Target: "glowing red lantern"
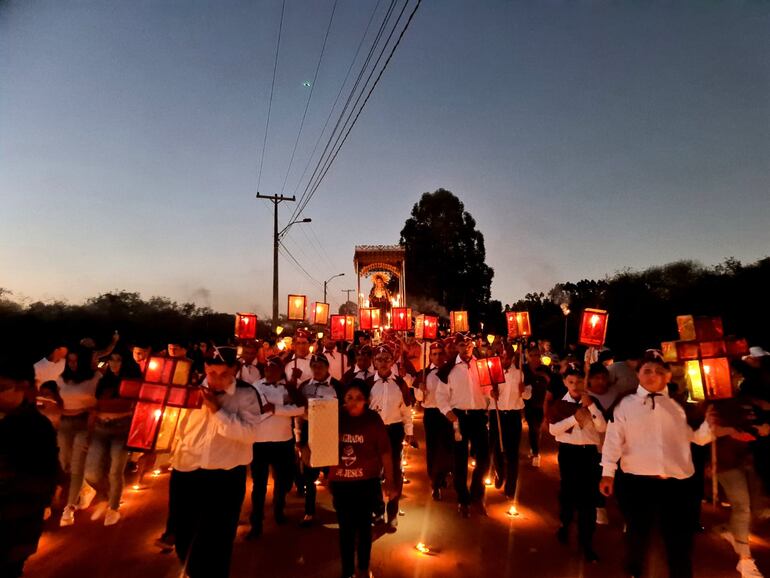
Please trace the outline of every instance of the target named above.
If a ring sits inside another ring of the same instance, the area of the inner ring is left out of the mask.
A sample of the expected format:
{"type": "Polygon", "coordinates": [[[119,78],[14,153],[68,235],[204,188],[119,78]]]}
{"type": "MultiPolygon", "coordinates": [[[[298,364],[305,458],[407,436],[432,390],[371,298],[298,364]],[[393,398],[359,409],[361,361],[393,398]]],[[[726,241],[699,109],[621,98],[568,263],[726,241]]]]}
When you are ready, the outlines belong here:
{"type": "Polygon", "coordinates": [[[692,315],[681,315],[676,318],[679,337],[680,340],[685,341],[692,341],[696,340],[695,323],[694,319],[692,315]]]}
{"type": "Polygon", "coordinates": [[[411,330],[412,322],[412,315],[411,308],[401,307],[393,307],[392,310],[391,325],[393,330],[398,331],[407,331],[411,330]]]}
{"type": "Polygon", "coordinates": [[[668,363],[675,363],[679,361],[677,350],[677,342],[673,341],[667,342],[661,342],[661,351],[664,361],[668,363]]]}
{"type": "Polygon", "coordinates": [[[698,358],[700,353],[700,349],[697,342],[681,341],[675,342],[676,346],[678,361],[683,361],[694,360],[698,358]]]}
{"type": "Polygon", "coordinates": [[[422,314],[415,316],[414,333],[416,339],[420,340],[424,338],[424,327],[425,315],[422,314]]]}
{"type": "Polygon", "coordinates": [[[434,316],[430,316],[426,315],[424,322],[423,339],[429,340],[433,340],[437,339],[438,331],[438,317],[434,316]]]}
{"type": "Polygon", "coordinates": [[[591,347],[599,347],[603,346],[605,341],[608,321],[608,312],[604,310],[594,309],[588,309],[584,310],[580,327],[579,340],[579,344],[591,347]]]}
{"type": "Polygon", "coordinates": [[[497,356],[490,357],[476,360],[476,365],[479,377],[479,384],[483,387],[499,385],[505,382],[505,377],[500,358],[497,356]]]}
{"type": "Polygon", "coordinates": [[[517,312],[510,311],[506,313],[506,317],[508,333],[508,338],[523,338],[531,336],[531,328],[529,314],[527,311],[517,312]]]}
{"type": "Polygon", "coordinates": [[[700,357],[705,359],[706,358],[722,357],[727,355],[727,348],[725,340],[718,340],[716,341],[704,341],[700,343],[700,357]]]}
{"type": "Polygon", "coordinates": [[[311,311],[310,322],[311,325],[325,325],[328,323],[329,315],[329,309],[330,307],[328,303],[317,302],[312,305],[311,311]]]}
{"type": "Polygon", "coordinates": [[[255,314],[247,313],[236,313],[235,324],[235,337],[238,339],[248,340],[255,339],[257,334],[257,323],[258,319],[255,314]]]}
{"type": "Polygon", "coordinates": [[[306,296],[302,295],[288,295],[288,309],[287,318],[290,320],[304,320],[306,311],[306,296]]]}
{"type": "Polygon", "coordinates": [[[359,317],[360,329],[366,331],[372,331],[381,327],[381,310],[378,308],[359,308],[359,317]]]}
{"type": "Polygon", "coordinates": [[[694,401],[698,401],[729,398],[733,396],[733,389],[729,363],[727,357],[685,361],[685,376],[690,395],[694,401]]]}
{"type": "Polygon", "coordinates": [[[451,333],[463,332],[467,332],[469,328],[467,311],[450,311],[450,329],[451,333]]]}
{"type": "Polygon", "coordinates": [[[331,315],[331,338],[335,341],[352,341],[354,337],[355,316],[337,315],[331,315]]]}
{"type": "Polygon", "coordinates": [[[696,317],[694,321],[695,323],[695,333],[698,341],[716,341],[724,339],[723,323],[720,317],[696,317]]]}
{"type": "Polygon", "coordinates": [[[121,382],[120,395],[125,398],[137,400],[134,410],[126,447],[135,451],[154,451],[163,452],[170,451],[178,420],[182,408],[199,408],[203,404],[200,388],[188,386],[193,362],[185,358],[151,357],[147,363],[143,380],[125,380],[121,382]]]}

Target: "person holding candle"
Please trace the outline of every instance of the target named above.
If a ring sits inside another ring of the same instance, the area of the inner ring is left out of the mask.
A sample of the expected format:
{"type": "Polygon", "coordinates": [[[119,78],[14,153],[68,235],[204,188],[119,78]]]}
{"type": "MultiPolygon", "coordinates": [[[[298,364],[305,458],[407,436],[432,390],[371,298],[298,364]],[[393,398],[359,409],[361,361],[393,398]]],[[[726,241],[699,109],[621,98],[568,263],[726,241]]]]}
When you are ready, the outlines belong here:
{"type": "Polygon", "coordinates": [[[498,489],[504,486],[504,493],[507,499],[511,500],[515,498],[518,479],[519,463],[519,451],[522,427],[521,411],[524,407],[525,401],[531,397],[532,387],[525,384],[523,372],[513,365],[513,352],[509,347],[504,350],[501,362],[505,377],[505,382],[492,389],[490,394],[493,400],[490,416],[490,439],[493,449],[493,460],[495,475],[495,485],[498,489]],[[502,436],[503,448],[499,447],[502,436]]]}
{"type": "Polygon", "coordinates": [[[205,362],[205,379],[202,384],[203,408],[184,410],[177,429],[171,463],[176,473],[174,527],[176,553],[190,578],[228,578],[231,554],[246,488],[247,466],[253,461],[253,443],[259,440],[262,422],[273,414],[274,406],[268,402],[263,402],[253,386],[236,378],[238,367],[235,348],[213,348],[213,356],[205,362]]]}
{"type": "Polygon", "coordinates": [[[487,515],[484,499],[485,491],[484,478],[488,471],[490,462],[487,423],[488,391],[480,386],[478,371],[473,355],[474,345],[473,339],[467,334],[459,333],[454,337],[458,353],[457,357],[448,361],[438,373],[440,381],[436,394],[437,403],[441,411],[453,424],[456,429],[454,448],[454,465],[453,474],[455,489],[459,500],[458,511],[463,518],[470,518],[470,505],[475,505],[481,515],[487,515]],[[468,472],[469,443],[476,461],[469,489],[467,480],[468,472]]]}
{"type": "Polygon", "coordinates": [[[394,499],[399,495],[394,483],[393,460],[391,454],[391,445],[385,425],[379,415],[367,407],[369,386],[361,380],[353,380],[346,390],[339,423],[339,444],[340,460],[338,465],[330,467],[329,485],[339,524],[339,538],[343,578],[353,578],[358,567],[359,576],[368,576],[372,542],[372,516],[385,491],[389,499],[394,499]],[[384,486],[380,481],[384,473],[384,486]]]}
{"type": "Polygon", "coordinates": [[[402,378],[393,373],[393,355],[391,349],[381,345],[375,352],[374,363],[377,372],[371,388],[369,404],[371,409],[379,414],[386,428],[391,447],[392,468],[395,484],[394,488],[396,495],[389,500],[386,507],[387,521],[387,531],[395,532],[398,524],[399,504],[399,499],[403,486],[402,455],[403,442],[411,443],[413,436],[413,426],[411,412],[405,401],[404,392],[406,385],[402,378]]]}
{"type": "Polygon", "coordinates": [[[610,496],[614,491],[616,473],[619,463],[623,473],[617,483],[624,503],[622,507],[627,524],[625,569],[630,576],[641,577],[654,525],[660,529],[666,550],[670,578],[692,578],[692,546],[695,521],[697,514],[694,502],[690,497],[693,492],[692,479],[694,472],[690,443],[705,445],[713,439],[711,428],[714,418],[712,407],[706,413],[706,419],[696,431],[688,425],[684,409],[669,396],[667,387],[668,365],[659,357],[647,357],[639,362],[637,375],[639,384],[635,392],[621,399],[615,408],[612,421],[608,425],[602,453],[602,477],[599,487],[603,495],[610,496]]]}
{"type": "Polygon", "coordinates": [[[593,549],[593,536],[596,524],[597,485],[601,476],[599,448],[602,442],[601,435],[606,429],[606,422],[601,410],[586,390],[584,374],[575,369],[568,369],[563,376],[568,391],[562,399],[554,403],[549,414],[549,430],[559,443],[558,458],[560,477],[559,501],[561,526],[557,533],[558,540],[565,545],[568,540],[569,528],[577,512],[579,542],[585,559],[591,563],[599,560],[593,549]]]}
{"type": "Polygon", "coordinates": [[[92,412],[97,405],[96,390],[102,375],[96,368],[96,360],[93,355],[93,350],[80,345],[75,351],[69,353],[67,357],[67,366],[57,382],[62,403],[62,413],[57,437],[60,451],[59,455],[62,468],[69,476],[69,486],[67,502],[60,521],[61,526],[72,526],[75,521],[74,516],[76,509],[86,509],[97,493],[89,485],[83,486],[86,458],[89,442],[89,425],[92,412]]]}

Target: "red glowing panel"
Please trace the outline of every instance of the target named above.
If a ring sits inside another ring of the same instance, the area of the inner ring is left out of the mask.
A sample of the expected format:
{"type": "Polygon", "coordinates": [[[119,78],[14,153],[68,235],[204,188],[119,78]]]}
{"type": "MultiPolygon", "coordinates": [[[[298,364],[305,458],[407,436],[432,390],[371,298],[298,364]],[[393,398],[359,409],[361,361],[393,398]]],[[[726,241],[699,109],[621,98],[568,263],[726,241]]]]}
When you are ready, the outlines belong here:
{"type": "Polygon", "coordinates": [[[730,338],[726,341],[727,355],[733,357],[741,357],[749,354],[749,345],[747,340],[742,338],[730,338]]]}
{"type": "Polygon", "coordinates": [[[476,365],[478,372],[480,386],[484,387],[496,385],[506,382],[500,358],[496,356],[483,359],[476,360],[476,365]]]}
{"type": "Polygon", "coordinates": [[[679,337],[680,340],[685,341],[693,341],[696,339],[695,322],[692,315],[681,315],[676,318],[679,337]]]}
{"type": "Polygon", "coordinates": [[[151,357],[148,362],[145,373],[145,381],[156,382],[156,383],[161,382],[164,366],[164,362],[165,358],[159,357],[151,357]]]}
{"type": "Polygon", "coordinates": [[[424,329],[425,315],[420,314],[415,317],[414,328],[414,334],[416,339],[421,340],[424,338],[424,329]]]}
{"type": "Polygon", "coordinates": [[[257,317],[255,314],[247,313],[237,313],[235,321],[235,337],[238,339],[242,339],[246,340],[251,339],[255,339],[257,334],[257,317]]]}
{"type": "Polygon", "coordinates": [[[438,324],[438,317],[434,316],[430,316],[426,315],[425,317],[423,335],[423,339],[430,340],[434,340],[437,338],[438,324]]]}
{"type": "Polygon", "coordinates": [[[302,295],[288,295],[288,312],[287,316],[289,320],[305,320],[306,302],[306,296],[302,295]]]}
{"type": "Polygon", "coordinates": [[[359,317],[360,329],[364,331],[372,331],[381,327],[381,312],[379,308],[360,308],[359,313],[359,317]]]}
{"type": "Polygon", "coordinates": [[[713,341],[722,340],[724,336],[723,326],[721,318],[717,317],[697,317],[695,320],[695,332],[697,340],[702,341],[713,341]]]}
{"type": "Polygon", "coordinates": [[[186,385],[189,381],[192,365],[192,361],[188,359],[176,359],[175,365],[172,378],[171,379],[171,383],[175,385],[186,385]]]}
{"type": "Polygon", "coordinates": [[[331,315],[331,336],[334,341],[353,341],[354,335],[355,317],[342,315],[331,315]]]}
{"type": "Polygon", "coordinates": [[[392,310],[391,324],[394,331],[410,331],[412,323],[411,314],[411,309],[404,307],[394,307],[392,310]]]}
{"type": "Polygon", "coordinates": [[[167,386],[160,384],[144,383],[141,388],[139,394],[139,400],[141,401],[157,403],[163,403],[166,397],[167,390],[168,390],[167,386]]]}
{"type": "Polygon", "coordinates": [[[508,311],[506,316],[508,335],[509,338],[522,338],[532,336],[529,314],[527,311],[518,312],[508,311]]]}
{"type": "Polygon", "coordinates": [[[699,347],[697,342],[681,341],[676,342],[677,356],[679,361],[684,361],[698,359],[699,355],[699,347]]]}
{"type": "Polygon", "coordinates": [[[733,390],[729,362],[726,357],[718,357],[720,358],[706,359],[701,361],[701,365],[706,393],[707,399],[723,399],[733,397],[733,390]]]}
{"type": "Polygon", "coordinates": [[[329,315],[329,303],[317,302],[312,305],[311,312],[311,316],[310,323],[314,325],[325,325],[328,323],[329,315]]]}
{"type": "Polygon", "coordinates": [[[141,401],[136,404],[126,444],[128,449],[139,451],[149,451],[153,449],[163,413],[163,407],[161,403],[154,403],[141,401]]]}
{"type": "Polygon", "coordinates": [[[677,342],[673,341],[667,342],[661,342],[661,350],[663,357],[664,361],[668,363],[675,363],[679,361],[677,350],[677,342]]]}
{"type": "Polygon", "coordinates": [[[716,341],[705,341],[700,343],[700,356],[703,358],[724,357],[727,353],[727,349],[725,341],[721,340],[716,341]]]}
{"type": "Polygon", "coordinates": [[[451,311],[450,314],[450,327],[451,333],[463,332],[467,332],[469,329],[468,316],[466,311],[451,311]]]}
{"type": "Polygon", "coordinates": [[[138,399],[140,390],[142,386],[143,382],[140,380],[129,380],[127,379],[120,382],[119,395],[124,398],[131,399],[138,399]]]}
{"type": "Polygon", "coordinates": [[[591,347],[601,347],[605,343],[608,320],[608,312],[603,310],[593,309],[585,309],[581,321],[579,339],[580,344],[591,347]]]}

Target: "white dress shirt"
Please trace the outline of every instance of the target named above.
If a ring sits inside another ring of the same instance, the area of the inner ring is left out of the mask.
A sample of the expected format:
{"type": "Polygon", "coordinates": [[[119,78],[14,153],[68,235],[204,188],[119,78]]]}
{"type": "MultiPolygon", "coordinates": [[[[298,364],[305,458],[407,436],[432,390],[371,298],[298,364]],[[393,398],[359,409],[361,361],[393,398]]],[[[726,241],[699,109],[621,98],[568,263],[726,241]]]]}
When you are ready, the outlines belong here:
{"type": "Polygon", "coordinates": [[[296,406],[291,402],[288,391],[283,383],[275,384],[267,384],[264,379],[253,385],[263,401],[273,404],[275,408],[272,414],[261,423],[255,442],[283,442],[291,440],[295,435],[291,418],[301,416],[305,413],[305,408],[296,406]]]}
{"type": "MultiPolygon", "coordinates": [[[[214,413],[205,405],[199,409],[187,409],[183,411],[175,437],[171,460],[172,469],[187,472],[199,469],[221,469],[228,470],[238,466],[250,464],[252,460],[252,444],[257,440],[262,421],[273,414],[263,414],[258,396],[252,388],[239,387],[233,382],[220,397],[221,408],[214,413]]],[[[206,386],[206,379],[202,385],[206,386]]]]}
{"type": "Polygon", "coordinates": [[[329,372],[332,377],[337,380],[340,381],[348,368],[347,356],[336,349],[332,351],[324,351],[325,356],[329,362],[329,372]]]}
{"type": "Polygon", "coordinates": [[[365,380],[372,376],[376,373],[372,364],[367,369],[362,369],[356,364],[353,369],[354,376],[353,374],[354,379],[361,379],[365,380]]]}
{"type": "Polygon", "coordinates": [[[421,388],[415,388],[414,391],[416,400],[422,402],[423,409],[438,408],[438,404],[436,398],[436,391],[440,383],[437,373],[439,368],[435,364],[431,363],[426,372],[425,385],[425,391],[421,388]]]}
{"type": "Polygon", "coordinates": [[[241,380],[253,385],[263,378],[256,360],[250,364],[243,364],[240,369],[236,377],[241,380]]]}
{"type": "Polygon", "coordinates": [[[285,366],[285,372],[286,380],[289,381],[292,379],[293,370],[295,367],[301,370],[302,374],[297,381],[298,384],[302,383],[313,376],[310,366],[311,359],[310,356],[303,358],[298,358],[295,353],[285,366]]]}
{"type": "Polygon", "coordinates": [[[375,378],[370,394],[370,399],[369,404],[370,408],[378,413],[386,425],[403,422],[406,435],[413,435],[413,425],[411,411],[404,401],[403,394],[398,384],[396,383],[395,376],[391,373],[388,377],[384,378],[378,375],[375,378]]]}
{"type": "Polygon", "coordinates": [[[42,384],[48,381],[57,381],[62,374],[66,366],[66,359],[63,358],[57,362],[51,362],[45,357],[34,364],[35,380],[35,386],[39,389],[42,384]]]}
{"type": "Polygon", "coordinates": [[[451,409],[468,410],[486,410],[488,406],[488,395],[491,388],[487,387],[482,389],[479,383],[479,378],[475,358],[471,358],[470,363],[465,363],[458,354],[455,361],[455,365],[450,372],[446,383],[440,382],[436,392],[437,405],[445,416],[451,409]]]}
{"type": "Polygon", "coordinates": [[[505,382],[498,385],[499,399],[491,402],[491,408],[503,411],[512,410],[520,410],[524,408],[524,400],[531,398],[532,393],[532,389],[531,385],[526,385],[523,392],[519,389],[524,377],[522,371],[512,366],[504,372],[505,378],[505,382]]]}
{"type": "Polygon", "coordinates": [[[312,379],[304,383],[301,388],[301,393],[308,399],[337,399],[336,389],[330,384],[330,378],[328,378],[323,381],[319,381],[312,379]]]}
{"type": "MultiPolygon", "coordinates": [[[[549,432],[555,437],[557,442],[575,445],[593,445],[600,447],[602,442],[601,435],[607,428],[607,423],[595,402],[586,408],[591,414],[591,422],[582,428],[574,415],[555,423],[549,425],[549,432]]],[[[574,399],[568,392],[561,400],[581,406],[580,399],[574,399]]]]}
{"type": "Polygon", "coordinates": [[[706,421],[695,431],[688,425],[684,409],[674,400],[670,398],[666,387],[654,397],[639,384],[635,393],[627,396],[615,407],[613,421],[608,424],[602,455],[603,476],[614,477],[619,460],[623,472],[636,475],[658,476],[682,479],[691,477],[694,473],[690,446],[691,442],[703,446],[714,438],[709,425],[706,421]]]}

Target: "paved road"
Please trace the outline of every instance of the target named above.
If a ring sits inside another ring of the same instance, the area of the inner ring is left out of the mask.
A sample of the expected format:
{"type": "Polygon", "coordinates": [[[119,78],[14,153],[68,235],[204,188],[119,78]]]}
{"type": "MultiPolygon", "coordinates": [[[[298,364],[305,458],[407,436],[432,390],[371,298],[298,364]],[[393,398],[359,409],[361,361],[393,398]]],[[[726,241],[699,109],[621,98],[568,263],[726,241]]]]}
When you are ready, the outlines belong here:
{"type": "MultiPolygon", "coordinates": [[[[516,577],[621,577],[621,526],[616,508],[610,507],[611,525],[598,528],[594,546],[601,559],[597,564],[583,565],[573,538],[571,546],[561,546],[556,542],[558,473],[552,440],[545,434],[546,452],[540,470],[522,463],[518,518],[506,516],[507,505],[498,490],[488,491],[489,518],[459,519],[452,491],[448,492],[446,501],[437,503],[430,500],[422,450],[409,450],[407,473],[410,483],[406,485],[398,533],[379,537],[373,547],[372,568],[375,578],[516,577]],[[426,556],[414,550],[417,542],[425,542],[436,554],[426,556]]],[[[173,554],[161,554],[152,544],[164,527],[168,474],[148,480],[147,487],[138,491],[126,488],[122,522],[109,528],[89,520],[89,512],[80,512],[75,526],[61,529],[54,523],[42,537],[39,552],[28,561],[26,576],[37,578],[167,578],[179,576],[179,564],[173,554]]],[[[302,515],[302,501],[292,493],[286,510],[291,522],[279,527],[266,520],[265,533],[258,541],[246,542],[243,538],[248,528],[241,525],[233,559],[233,577],[286,577],[335,578],[339,575],[336,522],[327,490],[322,487],[319,492],[320,524],[305,530],[296,526],[302,515]]],[[[711,578],[737,577],[735,555],[725,541],[708,531],[696,537],[696,577],[711,578]]],[[[754,553],[760,567],[770,577],[770,523],[755,528],[754,553]]],[[[726,519],[728,510],[704,508],[704,519],[707,527],[726,519]]],[[[648,578],[664,578],[668,574],[657,556],[650,563],[648,578]]],[[[250,502],[247,497],[242,518],[246,519],[250,502]]],[[[419,419],[416,430],[421,438],[419,419]]]]}

